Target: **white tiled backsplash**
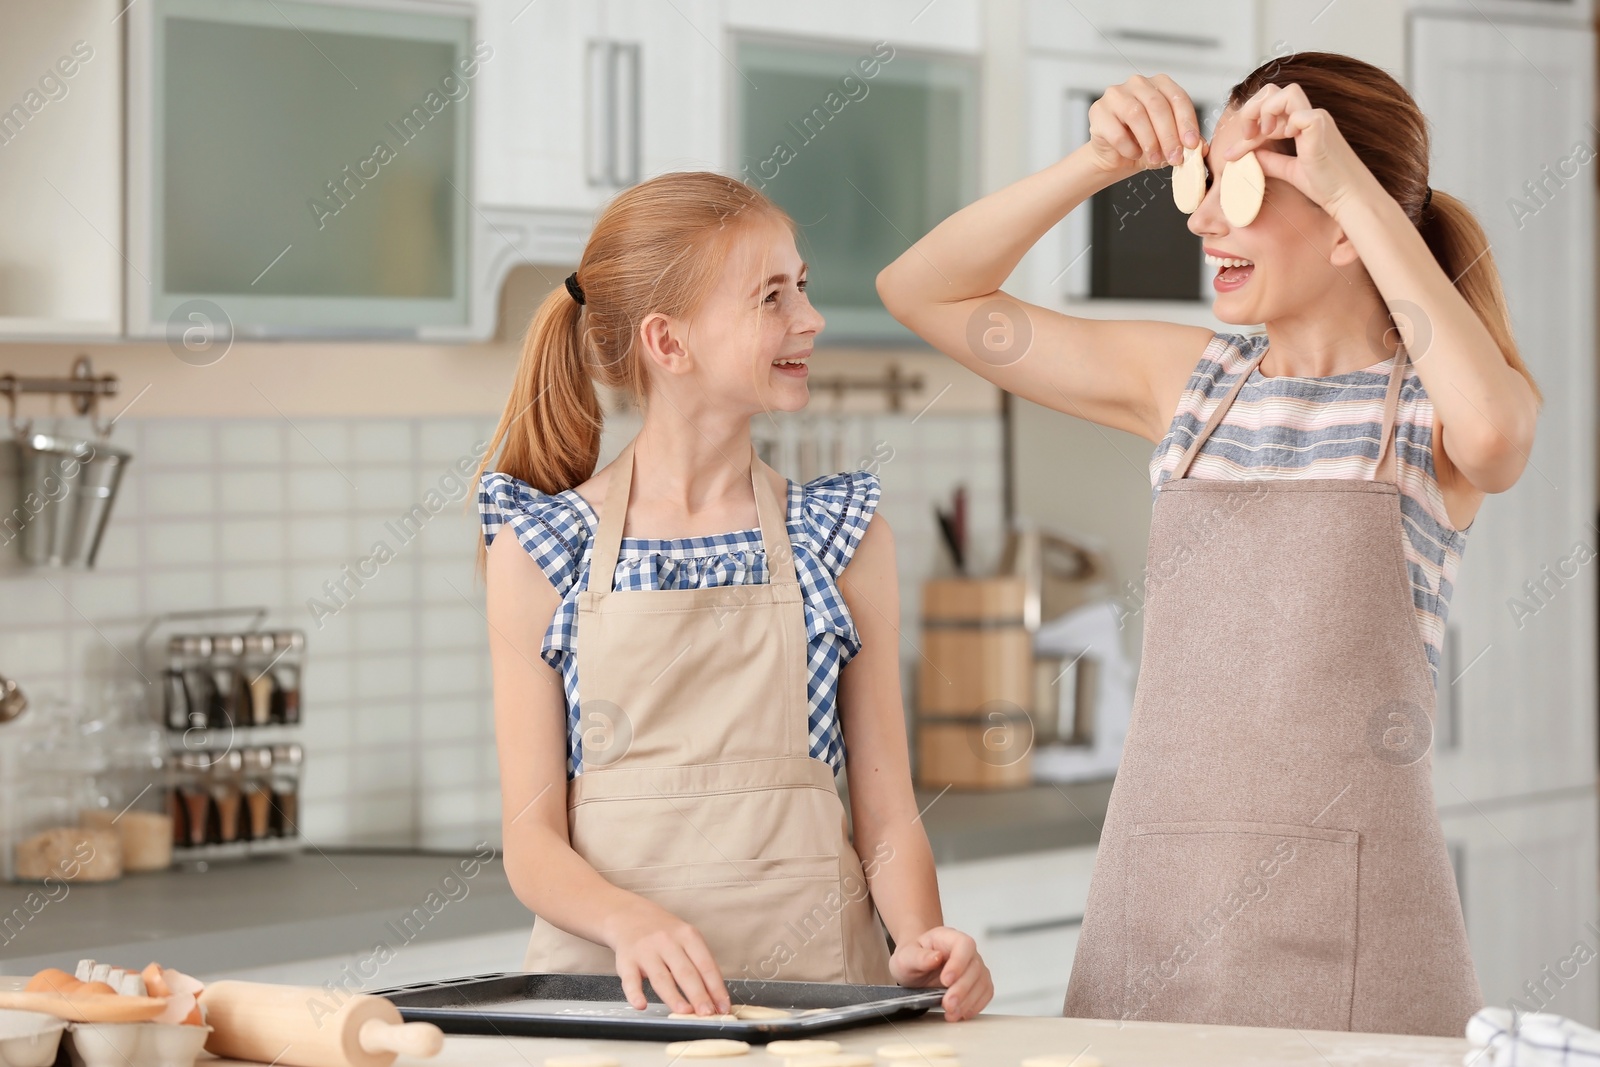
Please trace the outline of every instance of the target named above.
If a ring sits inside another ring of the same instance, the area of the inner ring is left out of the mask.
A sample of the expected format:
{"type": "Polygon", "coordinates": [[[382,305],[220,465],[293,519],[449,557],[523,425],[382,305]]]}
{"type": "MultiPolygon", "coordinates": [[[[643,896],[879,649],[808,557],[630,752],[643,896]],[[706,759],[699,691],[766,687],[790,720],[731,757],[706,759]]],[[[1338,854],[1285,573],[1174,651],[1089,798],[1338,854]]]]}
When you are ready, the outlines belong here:
{"type": "MultiPolygon", "coordinates": [[[[317,844],[469,845],[499,821],[499,802],[482,588],[476,574],[476,487],[453,468],[472,469],[495,418],[124,419],[111,442],[134,453],[93,572],[22,568],[8,544],[0,574],[0,673],[14,677],[36,702],[53,697],[95,705],[108,681],[136,681],[149,671],[136,644],[139,632],[157,612],[264,605],[270,627],[298,627],[307,633],[302,737],[306,751],[301,820],[306,838],[317,844]],[[400,519],[420,504],[429,517],[406,528],[400,519]],[[393,558],[373,559],[379,542],[393,558]]],[[[842,434],[847,468],[875,460],[884,488],[880,509],[895,531],[902,592],[902,659],[908,703],[915,664],[920,580],[946,566],[931,512],[959,482],[968,486],[970,542],[977,573],[993,565],[1001,546],[1001,425],[998,416],[929,414],[822,418],[811,424],[842,434]]],[[[789,416],[779,425],[762,420],[754,432],[781,442],[774,465],[795,478],[801,422],[789,416]]],[[[15,449],[0,448],[0,499],[8,514],[15,498],[15,449]]],[[[608,421],[602,463],[637,429],[637,420],[621,415],[608,421]]]]}

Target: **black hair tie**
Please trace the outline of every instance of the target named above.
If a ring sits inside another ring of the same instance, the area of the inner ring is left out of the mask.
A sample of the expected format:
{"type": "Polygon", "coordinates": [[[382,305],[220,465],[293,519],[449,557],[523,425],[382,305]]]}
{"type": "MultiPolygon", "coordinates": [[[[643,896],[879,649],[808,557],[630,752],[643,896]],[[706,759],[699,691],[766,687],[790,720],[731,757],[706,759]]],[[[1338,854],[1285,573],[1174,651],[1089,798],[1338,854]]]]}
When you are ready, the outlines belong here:
{"type": "Polygon", "coordinates": [[[576,272],[575,271],[566,277],[565,282],[565,286],[572,299],[580,306],[585,304],[585,295],[578,281],[576,272]]]}
{"type": "Polygon", "coordinates": [[[1425,190],[1425,194],[1422,203],[1422,210],[1427,210],[1430,204],[1433,191],[1430,185],[1425,190]]]}

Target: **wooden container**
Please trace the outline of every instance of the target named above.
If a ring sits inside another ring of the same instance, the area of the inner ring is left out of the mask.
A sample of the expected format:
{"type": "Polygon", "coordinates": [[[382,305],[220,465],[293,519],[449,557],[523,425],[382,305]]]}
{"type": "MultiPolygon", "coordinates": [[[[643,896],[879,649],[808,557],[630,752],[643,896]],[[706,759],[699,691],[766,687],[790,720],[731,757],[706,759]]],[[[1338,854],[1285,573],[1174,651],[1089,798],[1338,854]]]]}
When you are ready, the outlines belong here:
{"type": "Polygon", "coordinates": [[[926,581],[923,587],[921,648],[915,721],[919,784],[938,787],[1003,788],[1025,785],[1031,781],[1032,722],[1029,717],[1035,697],[1032,641],[1023,619],[1027,585],[1021,575],[984,578],[943,578],[926,581]]]}

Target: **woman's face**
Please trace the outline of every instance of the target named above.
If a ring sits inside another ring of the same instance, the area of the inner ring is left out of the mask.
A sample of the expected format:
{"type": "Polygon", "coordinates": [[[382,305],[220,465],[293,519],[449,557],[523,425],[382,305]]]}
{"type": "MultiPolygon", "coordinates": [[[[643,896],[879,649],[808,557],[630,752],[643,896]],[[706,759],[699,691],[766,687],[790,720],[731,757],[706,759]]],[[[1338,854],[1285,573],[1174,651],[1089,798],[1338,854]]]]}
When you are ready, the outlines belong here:
{"type": "MultiPolygon", "coordinates": [[[[1229,224],[1221,208],[1220,183],[1226,152],[1239,138],[1239,124],[1231,121],[1236,113],[1230,109],[1220,117],[1213,139],[1206,147],[1207,191],[1200,205],[1189,217],[1188,228],[1202,238],[1207,254],[1251,262],[1252,266],[1223,270],[1211,259],[1206,260],[1214,296],[1213,313],[1226,324],[1251,325],[1290,316],[1316,301],[1341,276],[1334,264],[1334,246],[1344,235],[1331,216],[1286,180],[1267,178],[1262,205],[1254,221],[1239,228],[1229,224]]],[[[1257,153],[1286,149],[1291,142],[1279,141],[1258,146],[1257,153]]]]}
{"type": "Polygon", "coordinates": [[[824,319],[811,305],[806,294],[806,269],[787,226],[775,220],[753,222],[733,241],[714,289],[694,315],[681,323],[687,356],[681,369],[671,375],[657,376],[658,384],[688,390],[705,405],[746,416],[766,411],[796,411],[809,401],[808,362],[816,336],[824,326],[824,319]]]}

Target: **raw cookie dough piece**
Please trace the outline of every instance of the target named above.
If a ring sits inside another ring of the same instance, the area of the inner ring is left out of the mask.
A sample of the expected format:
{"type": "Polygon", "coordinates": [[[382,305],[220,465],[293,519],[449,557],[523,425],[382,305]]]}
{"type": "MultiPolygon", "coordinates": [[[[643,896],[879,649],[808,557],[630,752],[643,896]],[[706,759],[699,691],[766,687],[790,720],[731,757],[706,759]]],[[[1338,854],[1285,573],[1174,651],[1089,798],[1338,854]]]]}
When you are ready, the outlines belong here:
{"type": "Polygon", "coordinates": [[[1026,1058],[1021,1061],[1021,1067],[1103,1067],[1102,1061],[1097,1057],[1084,1054],[1051,1054],[1041,1056],[1026,1058]]]}
{"type": "Polygon", "coordinates": [[[787,1018],[791,1017],[793,1013],[788,1010],[766,1006],[752,1005],[733,1005],[731,1010],[733,1015],[742,1020],[765,1020],[787,1018]]]}
{"type": "Polygon", "coordinates": [[[785,1060],[785,1067],[873,1067],[875,1061],[872,1057],[864,1054],[839,1052],[819,1055],[812,1055],[789,1058],[785,1060]]]}
{"type": "Polygon", "coordinates": [[[789,1039],[769,1042],[765,1047],[768,1053],[781,1057],[819,1055],[837,1053],[841,1051],[842,1047],[839,1042],[825,1039],[789,1039]]]}
{"type": "Polygon", "coordinates": [[[1224,214],[1231,226],[1243,227],[1251,223],[1259,212],[1264,194],[1264,174],[1255,152],[1251,151],[1238,159],[1226,163],[1222,171],[1220,199],[1224,214]]]}
{"type": "Polygon", "coordinates": [[[668,1015],[668,1019],[693,1019],[707,1021],[738,1021],[739,1016],[733,1013],[715,1013],[703,1016],[692,1012],[684,1013],[673,1012],[668,1015]]]}
{"type": "Polygon", "coordinates": [[[956,1051],[953,1046],[942,1042],[926,1042],[916,1045],[905,1043],[890,1044],[881,1047],[876,1051],[879,1057],[892,1060],[920,1060],[932,1058],[951,1058],[956,1056],[956,1051]]]}
{"type": "Polygon", "coordinates": [[[748,1054],[749,1044],[741,1040],[720,1038],[713,1038],[673,1042],[666,1044],[666,1053],[670,1056],[679,1056],[695,1058],[706,1057],[725,1057],[748,1054]]]}
{"type": "Polygon", "coordinates": [[[1202,152],[1204,144],[1191,148],[1185,148],[1182,162],[1173,167],[1171,179],[1174,200],[1178,208],[1186,214],[1192,213],[1203,200],[1206,189],[1206,166],[1202,152]]]}
{"type": "Polygon", "coordinates": [[[575,1053],[547,1057],[544,1061],[544,1067],[621,1067],[619,1060],[610,1055],[602,1053],[575,1053]]]}

